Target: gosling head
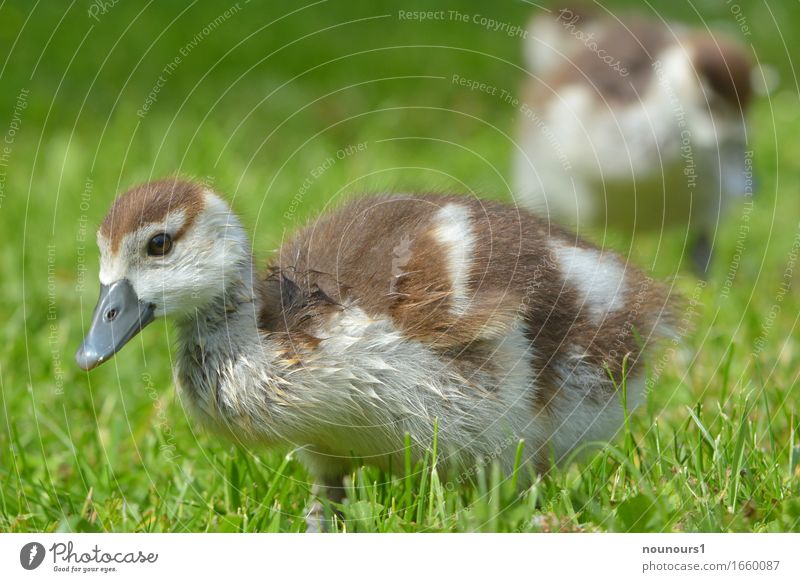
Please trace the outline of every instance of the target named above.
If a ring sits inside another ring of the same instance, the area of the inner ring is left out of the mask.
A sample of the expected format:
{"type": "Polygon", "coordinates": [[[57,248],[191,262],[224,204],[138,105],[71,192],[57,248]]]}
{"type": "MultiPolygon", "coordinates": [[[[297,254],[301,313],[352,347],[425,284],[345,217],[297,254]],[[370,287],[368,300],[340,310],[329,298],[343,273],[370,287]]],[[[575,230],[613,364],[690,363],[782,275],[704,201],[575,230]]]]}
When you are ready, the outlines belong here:
{"type": "Polygon", "coordinates": [[[228,206],[222,199],[199,184],[172,179],[140,185],[119,196],[110,209],[98,232],[97,240],[100,251],[100,295],[92,317],[91,326],[76,354],[76,361],[82,369],[89,370],[108,360],[144,327],[160,316],[186,316],[201,310],[223,293],[232,279],[240,274],[242,265],[249,261],[249,247],[243,228],[228,206]]]}

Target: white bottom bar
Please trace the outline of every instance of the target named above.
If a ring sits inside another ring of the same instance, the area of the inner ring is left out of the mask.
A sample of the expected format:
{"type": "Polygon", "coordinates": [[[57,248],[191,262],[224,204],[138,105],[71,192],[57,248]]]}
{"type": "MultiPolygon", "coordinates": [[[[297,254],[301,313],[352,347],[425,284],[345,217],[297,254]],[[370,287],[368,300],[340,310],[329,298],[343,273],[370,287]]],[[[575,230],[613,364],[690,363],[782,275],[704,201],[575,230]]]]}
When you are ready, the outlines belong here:
{"type": "Polygon", "coordinates": [[[457,579],[494,581],[507,580],[539,580],[548,575],[565,580],[731,580],[800,581],[800,534],[371,534],[349,535],[231,534],[0,534],[0,573],[3,580],[42,580],[92,577],[113,580],[162,580],[169,576],[197,575],[204,581],[216,576],[227,582],[235,578],[244,580],[285,578],[307,580],[404,580],[457,579]]]}

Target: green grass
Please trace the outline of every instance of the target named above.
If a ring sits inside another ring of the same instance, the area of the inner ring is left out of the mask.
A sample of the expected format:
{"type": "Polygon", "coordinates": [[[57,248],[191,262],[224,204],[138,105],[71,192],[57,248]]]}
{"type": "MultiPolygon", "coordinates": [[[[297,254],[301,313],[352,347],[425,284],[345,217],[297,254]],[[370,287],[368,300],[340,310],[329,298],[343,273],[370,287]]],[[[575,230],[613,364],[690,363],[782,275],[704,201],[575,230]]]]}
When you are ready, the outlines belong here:
{"type": "MultiPolygon", "coordinates": [[[[519,41],[472,24],[398,22],[396,5],[325,2],[264,26],[299,6],[291,3],[242,3],[239,11],[202,40],[169,76],[148,114],[136,116],[165,66],[224,8],[200,2],[185,9],[121,2],[95,22],[87,17],[88,2],[31,7],[22,1],[0,4],[0,87],[0,135],[6,135],[20,89],[30,91],[0,184],[0,438],[0,531],[301,531],[310,493],[309,477],[290,451],[243,450],[202,432],[176,401],[171,381],[172,332],[168,323],[153,324],[110,363],[87,375],[71,362],[97,294],[97,255],[92,234],[116,192],[137,181],[176,172],[204,178],[230,197],[250,229],[261,261],[304,219],[344,195],[382,189],[445,189],[507,199],[515,109],[493,97],[452,85],[453,73],[515,92],[521,79],[519,41]],[[311,171],[343,147],[363,142],[365,150],[345,157],[315,179],[311,171]]],[[[751,142],[760,190],[749,215],[736,211],[719,234],[716,270],[705,287],[679,268],[683,232],[645,234],[631,245],[614,232],[607,239],[685,296],[680,344],[669,345],[650,363],[648,403],[632,415],[612,445],[591,447],[582,458],[527,486],[487,464],[453,486],[435,470],[435,456],[389,475],[364,466],[353,473],[343,529],[360,531],[800,531],[800,422],[798,418],[800,353],[798,273],[800,149],[797,89],[785,46],[800,30],[797,6],[740,2],[754,34],[745,40],[782,74],[781,88],[754,104],[751,142]]],[[[530,10],[520,2],[492,7],[466,2],[444,6],[522,24],[530,10]]],[[[711,22],[738,31],[723,3],[700,3],[698,10],[711,22]]],[[[658,12],[699,21],[689,5],[671,4],[658,12]]]]}

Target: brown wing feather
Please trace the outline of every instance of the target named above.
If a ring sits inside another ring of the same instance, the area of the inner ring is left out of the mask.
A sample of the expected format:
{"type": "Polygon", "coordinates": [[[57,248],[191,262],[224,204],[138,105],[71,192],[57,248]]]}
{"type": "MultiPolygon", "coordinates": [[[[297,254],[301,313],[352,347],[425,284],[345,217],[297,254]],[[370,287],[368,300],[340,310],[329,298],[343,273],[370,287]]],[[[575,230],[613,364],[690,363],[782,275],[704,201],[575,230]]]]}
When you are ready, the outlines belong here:
{"type": "Polygon", "coordinates": [[[566,285],[558,263],[551,250],[551,242],[585,248],[595,248],[562,229],[527,212],[505,204],[462,197],[428,195],[416,197],[399,196],[358,199],[310,223],[279,251],[265,283],[266,308],[261,320],[266,329],[279,329],[292,333],[313,334],[315,320],[334,310],[357,306],[373,317],[391,318],[405,334],[445,353],[460,353],[493,340],[501,340],[515,323],[523,321],[534,350],[535,366],[545,381],[568,348],[579,347],[587,361],[607,367],[619,379],[623,361],[627,354],[629,371],[635,366],[642,348],[640,338],[648,339],[667,308],[664,290],[632,267],[625,267],[629,292],[624,301],[639,302],[636,309],[609,314],[599,325],[581,310],[575,291],[566,285]],[[469,307],[461,314],[452,310],[452,284],[447,268],[447,253],[433,234],[435,213],[443,206],[455,203],[469,208],[475,242],[468,282],[469,307]]]}

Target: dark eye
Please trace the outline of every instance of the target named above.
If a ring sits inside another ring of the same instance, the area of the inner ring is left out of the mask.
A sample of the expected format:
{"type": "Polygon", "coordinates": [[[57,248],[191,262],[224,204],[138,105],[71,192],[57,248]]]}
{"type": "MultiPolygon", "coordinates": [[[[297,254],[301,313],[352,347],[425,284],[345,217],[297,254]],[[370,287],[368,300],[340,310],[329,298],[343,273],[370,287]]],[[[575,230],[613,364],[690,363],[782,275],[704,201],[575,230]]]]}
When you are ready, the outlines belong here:
{"type": "Polygon", "coordinates": [[[172,247],[172,239],[167,233],[161,233],[154,236],[149,242],[147,248],[147,252],[149,256],[163,256],[169,253],[172,247]]]}

